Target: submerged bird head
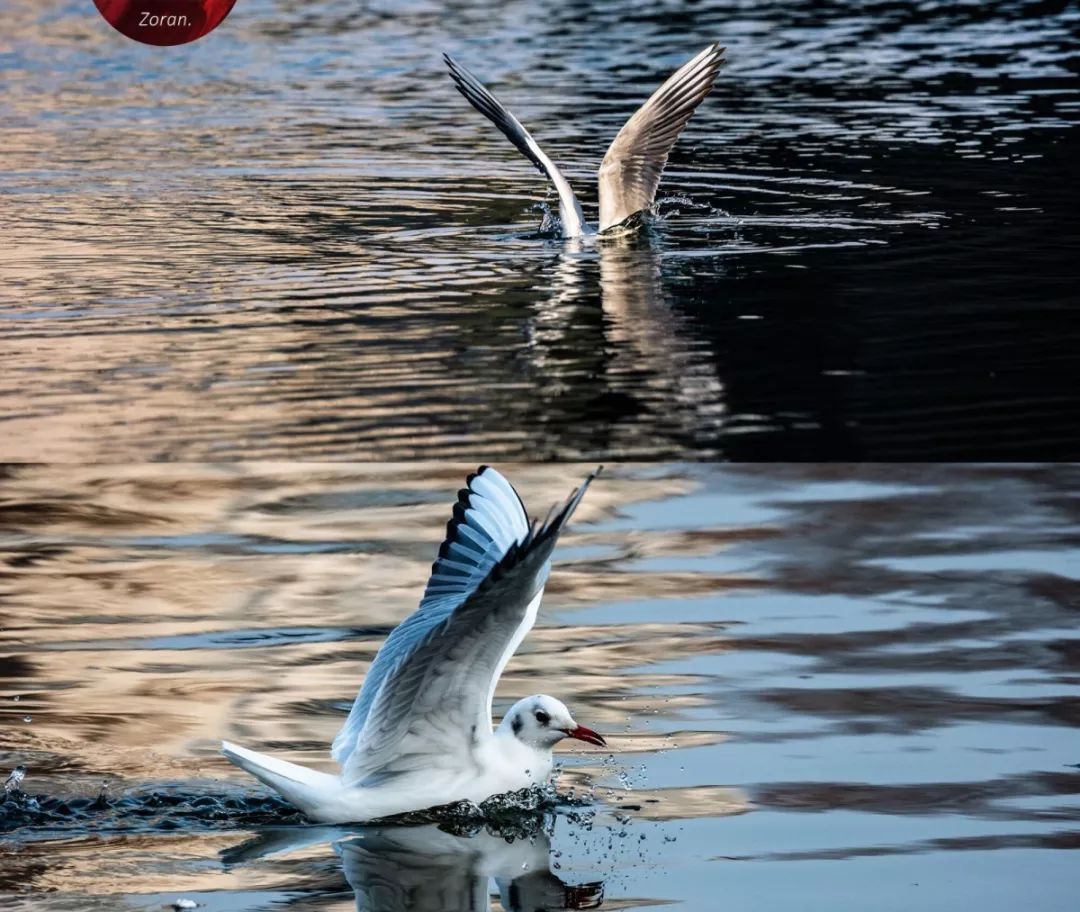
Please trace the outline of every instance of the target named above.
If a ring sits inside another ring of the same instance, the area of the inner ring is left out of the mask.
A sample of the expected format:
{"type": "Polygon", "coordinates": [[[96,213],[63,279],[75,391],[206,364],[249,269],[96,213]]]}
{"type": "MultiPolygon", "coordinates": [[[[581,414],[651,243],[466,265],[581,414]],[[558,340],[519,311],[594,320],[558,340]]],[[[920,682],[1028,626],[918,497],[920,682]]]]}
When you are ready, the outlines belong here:
{"type": "Polygon", "coordinates": [[[533,747],[550,749],[561,740],[567,737],[606,747],[606,741],[598,733],[577,723],[572,717],[568,709],[561,701],[547,695],[537,694],[520,700],[508,712],[499,727],[500,731],[508,731],[520,741],[533,747]]]}

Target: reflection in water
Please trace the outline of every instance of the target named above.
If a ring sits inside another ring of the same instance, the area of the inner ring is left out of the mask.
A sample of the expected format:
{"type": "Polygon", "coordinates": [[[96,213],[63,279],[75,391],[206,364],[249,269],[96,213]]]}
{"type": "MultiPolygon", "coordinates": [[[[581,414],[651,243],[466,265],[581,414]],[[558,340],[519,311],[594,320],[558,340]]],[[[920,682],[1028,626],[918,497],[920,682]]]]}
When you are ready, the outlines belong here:
{"type": "Polygon", "coordinates": [[[1067,193],[1077,155],[1076,4],[931,0],[850,4],[804,0],[668,4],[662,15],[622,0],[521,4],[477,0],[443,10],[429,0],[370,2],[248,0],[211,35],[175,55],[124,46],[85,0],[8,0],[0,68],[5,83],[0,262],[0,437],[6,457],[100,461],[332,457],[437,458],[679,456],[879,458],[1076,454],[1076,384],[1061,383],[1080,341],[1074,297],[1078,215],[1067,193]],[[543,319],[561,280],[562,244],[521,232],[538,185],[529,168],[504,153],[505,140],[463,105],[440,63],[442,51],[479,61],[498,85],[529,84],[529,107],[519,112],[579,187],[591,185],[595,161],[575,160],[575,150],[601,149],[648,92],[691,52],[715,37],[727,44],[729,63],[665,172],[661,211],[681,210],[656,228],[656,241],[621,255],[624,295],[646,295],[657,267],[674,328],[649,358],[640,334],[605,315],[604,249],[583,252],[572,320],[561,328],[557,377],[532,367],[528,326],[543,319]]]}
{"type": "Polygon", "coordinates": [[[512,832],[484,829],[471,833],[451,832],[436,825],[363,827],[357,830],[319,826],[267,828],[243,843],[221,851],[221,860],[231,871],[266,859],[315,852],[321,855],[329,843],[340,860],[342,872],[355,895],[357,912],[479,912],[490,908],[493,885],[505,912],[544,912],[550,910],[597,908],[603,901],[603,883],[595,882],[569,884],[552,871],[551,841],[540,818],[512,832]]]}
{"type": "Polygon", "coordinates": [[[335,844],[347,880],[355,893],[357,912],[453,912],[476,912],[490,908],[489,879],[494,879],[505,912],[541,912],[549,910],[597,908],[604,897],[601,883],[569,886],[549,869],[550,840],[542,834],[512,841],[483,832],[471,837],[452,835],[432,826],[421,827],[366,830],[359,836],[335,844]]]}
{"type": "Polygon", "coordinates": [[[712,456],[724,425],[724,398],[709,344],[696,340],[686,317],[675,310],[663,286],[662,260],[653,228],[647,224],[637,233],[605,238],[594,243],[568,240],[553,266],[551,293],[528,324],[529,358],[532,375],[545,378],[536,416],[551,436],[552,453],[572,453],[583,458],[614,451],[629,457],[645,457],[656,447],[653,431],[643,431],[641,417],[673,443],[676,453],[685,447],[712,456]],[[578,451],[578,432],[565,436],[560,429],[576,415],[595,429],[587,448],[578,451]],[[587,375],[589,392],[586,400],[575,393],[587,375]]]}
{"type": "Polygon", "coordinates": [[[653,248],[646,234],[638,243],[613,241],[602,245],[600,252],[600,285],[602,306],[608,328],[608,345],[613,354],[609,372],[631,389],[634,385],[633,378],[647,376],[646,385],[663,388],[664,421],[669,422],[671,435],[692,442],[689,448],[707,453],[722,432],[725,407],[722,385],[718,379],[713,361],[713,354],[707,343],[695,340],[689,321],[675,310],[662,287],[661,254],[653,248]]]}

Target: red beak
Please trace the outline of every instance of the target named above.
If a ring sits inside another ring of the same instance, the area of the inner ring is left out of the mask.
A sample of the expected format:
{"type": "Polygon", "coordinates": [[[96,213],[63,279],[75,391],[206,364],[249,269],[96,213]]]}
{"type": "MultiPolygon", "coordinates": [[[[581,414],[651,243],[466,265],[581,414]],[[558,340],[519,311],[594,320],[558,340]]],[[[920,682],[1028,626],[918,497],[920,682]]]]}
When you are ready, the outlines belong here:
{"type": "Polygon", "coordinates": [[[584,726],[578,725],[576,728],[563,730],[568,737],[603,747],[606,747],[606,742],[602,736],[596,732],[584,726]]]}

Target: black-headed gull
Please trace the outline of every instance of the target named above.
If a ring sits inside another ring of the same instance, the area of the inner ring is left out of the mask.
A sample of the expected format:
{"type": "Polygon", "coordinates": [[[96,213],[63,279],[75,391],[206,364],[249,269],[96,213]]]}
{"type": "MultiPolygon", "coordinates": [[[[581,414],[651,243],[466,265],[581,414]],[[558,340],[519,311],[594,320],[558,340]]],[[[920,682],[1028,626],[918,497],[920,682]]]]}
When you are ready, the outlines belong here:
{"type": "MultiPolygon", "coordinates": [[[[675,72],[624,125],[607,151],[598,173],[600,233],[617,226],[633,215],[651,207],[670,151],[698,105],[711,90],[725,50],[717,44],[712,44],[675,72]]],[[[488,118],[554,185],[558,193],[563,237],[577,237],[593,232],[585,222],[581,206],[563,175],[517,118],[488,91],[475,76],[445,53],[444,59],[459,91],[474,107],[488,118]]]]}
{"type": "Polygon", "coordinates": [[[563,702],[542,694],[519,700],[492,731],[491,702],[502,670],[535,621],[556,541],[595,476],[593,472],[560,508],[552,508],[543,524],[530,523],[518,493],[497,471],[485,465],[467,479],[467,487],[461,490],[419,608],[392,632],[375,657],[345,724],[333,742],[332,755],[342,768],[339,775],[326,774],[223,741],[222,751],[228,759],[268,785],[314,820],[327,823],[360,822],[461,801],[475,801],[547,782],[552,768],[552,747],[566,737],[605,746],[602,736],[576,722],[563,702]]]}

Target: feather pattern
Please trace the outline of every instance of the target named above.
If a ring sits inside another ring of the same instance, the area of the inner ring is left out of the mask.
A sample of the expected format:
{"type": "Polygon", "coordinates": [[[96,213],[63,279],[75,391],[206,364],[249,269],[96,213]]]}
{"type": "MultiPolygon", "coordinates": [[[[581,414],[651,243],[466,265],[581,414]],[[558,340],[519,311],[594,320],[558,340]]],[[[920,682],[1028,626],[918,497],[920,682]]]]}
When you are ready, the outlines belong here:
{"type": "Polygon", "coordinates": [[[383,682],[402,658],[406,656],[476,588],[513,545],[523,542],[529,533],[528,516],[517,492],[505,478],[489,466],[482,466],[465,480],[467,487],[460,491],[418,610],[393,630],[377,654],[345,723],[333,742],[331,755],[339,764],[344,765],[355,747],[369,710],[383,682]]]}
{"type": "Polygon", "coordinates": [[[560,214],[564,235],[570,237],[582,235],[586,230],[582,209],[569,184],[552,160],[546,155],[528,131],[517,119],[474,75],[448,55],[444,53],[444,60],[458,90],[470,104],[491,121],[510,141],[521,152],[554,184],[559,196],[560,214]]]}
{"type": "Polygon", "coordinates": [[[342,779],[346,784],[372,786],[393,776],[444,765],[457,770],[469,768],[478,739],[491,734],[491,700],[498,677],[519,643],[533,624],[557,539],[590,483],[592,474],[542,526],[528,526],[522,503],[513,488],[491,468],[482,468],[462,491],[421,606],[398,630],[409,629],[393,643],[388,638],[370,672],[344,731],[359,727],[353,748],[344,754],[342,779]]]}
{"type": "Polygon", "coordinates": [[[652,204],[671,149],[699,104],[711,90],[725,50],[717,44],[712,44],[673,74],[625,124],[609,147],[599,171],[600,231],[613,227],[636,213],[649,208],[652,204]]]}

